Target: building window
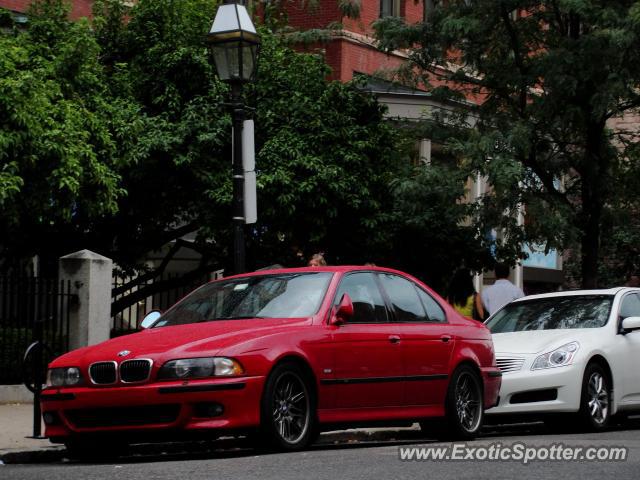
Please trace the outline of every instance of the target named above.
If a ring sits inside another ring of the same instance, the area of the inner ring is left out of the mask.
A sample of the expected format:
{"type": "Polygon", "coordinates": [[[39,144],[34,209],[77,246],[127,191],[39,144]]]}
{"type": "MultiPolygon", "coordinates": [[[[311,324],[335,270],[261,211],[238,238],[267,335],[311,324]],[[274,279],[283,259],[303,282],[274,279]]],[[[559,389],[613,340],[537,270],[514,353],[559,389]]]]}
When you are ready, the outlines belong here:
{"type": "Polygon", "coordinates": [[[401,11],[400,6],[401,0],[380,0],[380,18],[391,16],[397,17],[401,16],[401,11]]]}

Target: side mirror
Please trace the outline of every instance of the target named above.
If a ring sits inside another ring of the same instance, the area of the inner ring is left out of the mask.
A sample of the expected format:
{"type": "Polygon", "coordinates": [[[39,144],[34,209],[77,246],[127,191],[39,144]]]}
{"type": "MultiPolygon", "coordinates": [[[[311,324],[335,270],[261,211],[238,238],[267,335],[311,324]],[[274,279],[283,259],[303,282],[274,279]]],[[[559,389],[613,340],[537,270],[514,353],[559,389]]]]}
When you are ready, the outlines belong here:
{"type": "Polygon", "coordinates": [[[640,329],[640,317],[634,316],[630,317],[628,317],[623,320],[621,325],[623,333],[628,333],[634,330],[636,330],[640,329]]]}
{"type": "Polygon", "coordinates": [[[144,318],[140,324],[140,328],[142,329],[146,329],[150,327],[152,325],[160,318],[161,314],[161,312],[157,310],[153,310],[147,314],[144,318]]]}
{"type": "Polygon", "coordinates": [[[335,313],[332,317],[330,323],[332,325],[340,325],[346,322],[353,317],[354,313],[354,309],[353,304],[348,294],[345,293],[342,298],[339,304],[335,313]]]}

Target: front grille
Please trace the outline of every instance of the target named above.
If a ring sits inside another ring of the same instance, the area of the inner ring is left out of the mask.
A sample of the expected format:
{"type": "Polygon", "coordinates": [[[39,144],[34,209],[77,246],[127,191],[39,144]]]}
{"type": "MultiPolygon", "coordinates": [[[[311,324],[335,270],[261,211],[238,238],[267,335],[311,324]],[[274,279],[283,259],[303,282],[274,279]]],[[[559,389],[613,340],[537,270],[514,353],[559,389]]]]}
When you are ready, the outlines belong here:
{"type": "Polygon", "coordinates": [[[99,362],[91,365],[89,369],[89,374],[91,379],[94,384],[103,385],[107,385],[116,383],[117,378],[116,369],[116,362],[99,362]]]}
{"type": "Polygon", "coordinates": [[[151,370],[152,361],[147,359],[134,359],[122,362],[120,366],[120,378],[122,382],[127,383],[141,382],[145,381],[149,378],[151,370]]]}
{"type": "Polygon", "coordinates": [[[110,427],[139,426],[157,424],[169,424],[175,422],[178,417],[180,410],[180,404],[167,404],[165,405],[150,405],[130,407],[121,407],[65,410],[64,414],[69,422],[78,428],[97,428],[110,427]]]}
{"type": "Polygon", "coordinates": [[[518,357],[497,357],[496,360],[497,365],[503,373],[507,373],[517,371],[521,369],[524,363],[524,358],[518,357]]]}

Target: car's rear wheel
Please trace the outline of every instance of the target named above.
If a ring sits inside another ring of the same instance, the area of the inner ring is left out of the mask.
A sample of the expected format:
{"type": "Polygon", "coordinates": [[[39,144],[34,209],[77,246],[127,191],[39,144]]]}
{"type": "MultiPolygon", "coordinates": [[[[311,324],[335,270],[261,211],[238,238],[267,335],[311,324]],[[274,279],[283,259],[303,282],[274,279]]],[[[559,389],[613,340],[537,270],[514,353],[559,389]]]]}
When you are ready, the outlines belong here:
{"type": "Polygon", "coordinates": [[[275,367],[269,376],[266,383],[261,408],[262,417],[261,434],[263,446],[280,450],[293,451],[302,449],[309,445],[315,437],[317,428],[316,411],[316,401],[310,381],[300,367],[294,363],[284,363],[275,367]]]}
{"type": "Polygon", "coordinates": [[[610,408],[611,400],[611,391],[608,377],[603,367],[596,363],[592,363],[587,366],[583,379],[580,408],[578,415],[582,427],[591,431],[597,431],[605,429],[609,424],[611,417],[611,412],[610,408]]]}
{"type": "Polygon", "coordinates": [[[480,430],[484,419],[483,390],[482,380],[477,372],[471,366],[463,365],[455,370],[450,381],[445,402],[445,417],[442,421],[434,420],[427,420],[419,423],[426,434],[431,433],[440,439],[468,440],[476,437],[480,430]]]}

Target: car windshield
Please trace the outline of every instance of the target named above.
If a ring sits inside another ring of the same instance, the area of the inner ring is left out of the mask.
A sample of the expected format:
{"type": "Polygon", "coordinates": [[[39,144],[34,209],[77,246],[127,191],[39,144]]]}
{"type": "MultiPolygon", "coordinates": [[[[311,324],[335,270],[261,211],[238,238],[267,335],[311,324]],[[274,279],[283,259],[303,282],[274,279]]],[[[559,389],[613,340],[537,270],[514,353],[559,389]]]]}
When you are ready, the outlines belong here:
{"type": "Polygon", "coordinates": [[[153,327],[159,327],[219,320],[273,318],[299,318],[311,316],[317,312],[323,299],[332,274],[328,272],[284,274],[253,276],[209,283],[199,288],[160,317],[153,327]]]}
{"type": "Polygon", "coordinates": [[[605,325],[609,317],[613,297],[609,295],[587,295],[581,296],[552,297],[511,303],[498,312],[486,322],[492,333],[502,333],[523,331],[586,328],[597,328],[605,325]]]}

